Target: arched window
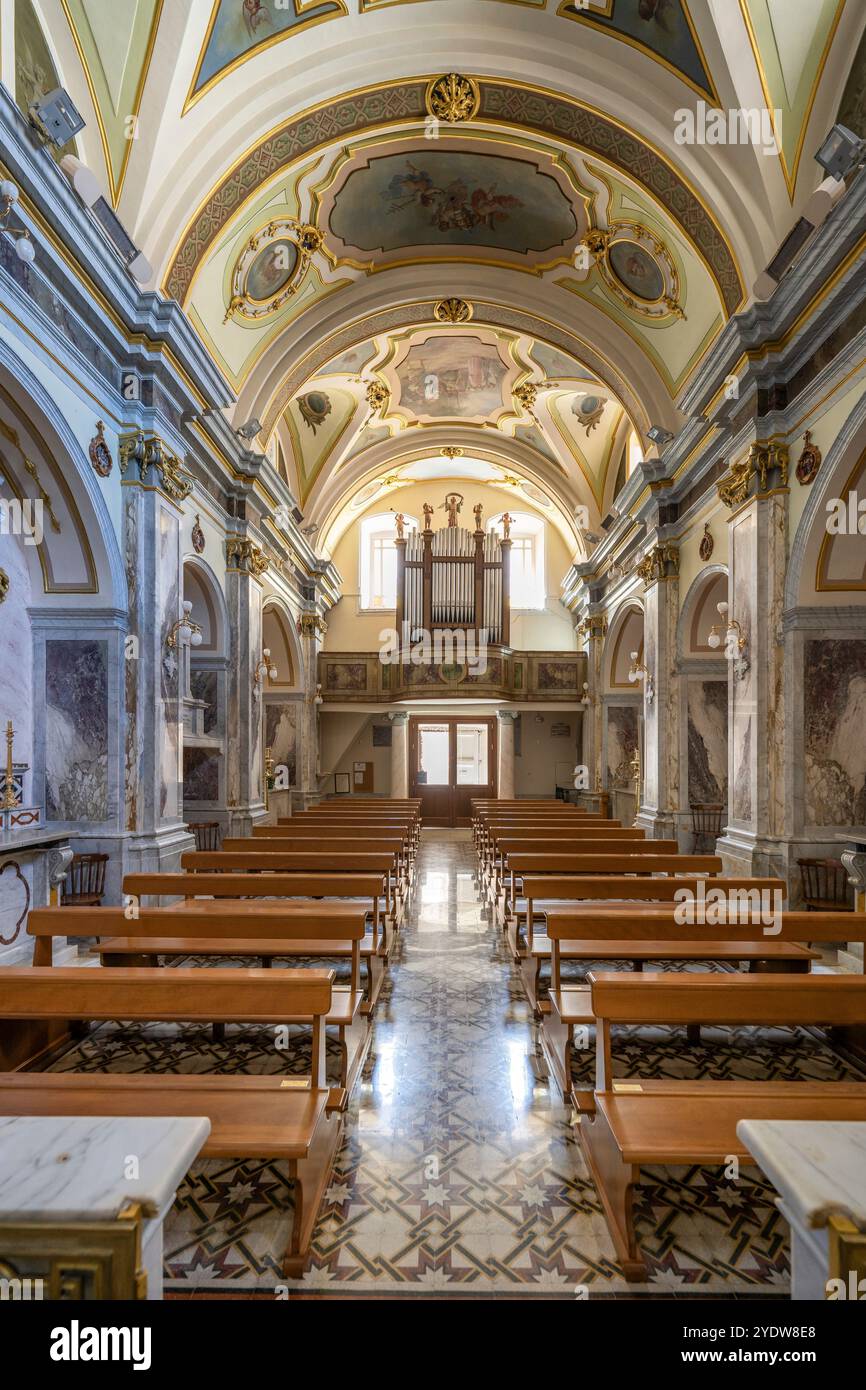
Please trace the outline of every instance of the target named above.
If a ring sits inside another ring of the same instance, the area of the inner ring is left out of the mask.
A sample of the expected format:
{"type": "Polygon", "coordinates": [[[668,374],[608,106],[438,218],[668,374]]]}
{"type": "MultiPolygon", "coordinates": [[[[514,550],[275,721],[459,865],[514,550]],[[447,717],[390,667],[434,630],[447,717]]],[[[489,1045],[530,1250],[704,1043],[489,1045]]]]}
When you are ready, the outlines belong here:
{"type": "MultiPolygon", "coordinates": [[[[512,609],[544,609],[546,596],[545,583],[544,525],[543,519],[525,513],[511,513],[510,538],[512,542],[510,568],[510,601],[512,609]]],[[[494,531],[501,537],[503,531],[501,519],[497,517],[488,522],[488,530],[494,531]]]]}
{"type": "MultiPolygon", "coordinates": [[[[394,511],[367,517],[361,522],[360,553],[360,589],[362,609],[396,609],[396,529],[394,511]]],[[[418,521],[414,518],[406,516],[404,532],[418,530],[418,521]]]]}

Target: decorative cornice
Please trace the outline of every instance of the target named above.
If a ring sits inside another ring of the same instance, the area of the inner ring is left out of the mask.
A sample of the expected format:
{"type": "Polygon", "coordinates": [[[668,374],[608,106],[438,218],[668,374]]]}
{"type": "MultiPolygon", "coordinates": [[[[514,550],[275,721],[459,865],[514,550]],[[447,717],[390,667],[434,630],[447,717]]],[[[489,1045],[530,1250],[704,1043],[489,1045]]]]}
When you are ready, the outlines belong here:
{"type": "Polygon", "coordinates": [[[125,478],[130,465],[134,465],[138,476],[131,480],[146,484],[151,482],[151,469],[157,473],[161,490],[174,501],[183,501],[192,490],[192,482],[178,459],[169,452],[168,448],[158,434],[146,435],[140,432],[120,435],[118,451],[120,473],[125,478]]]}
{"type": "Polygon", "coordinates": [[[643,580],[646,590],[656,583],[676,579],[679,575],[679,548],[668,541],[667,543],[654,545],[644,556],[636,566],[634,572],[643,580]]]}
{"type": "Polygon", "coordinates": [[[752,444],[746,459],[731,465],[725,475],[717,484],[718,495],[723,504],[731,510],[742,505],[753,497],[759,497],[781,489],[787,489],[789,454],[788,446],[778,441],[755,440],[752,444]]]}
{"type": "Polygon", "coordinates": [[[304,637],[319,637],[324,638],[328,630],[328,625],[322,617],[316,614],[305,613],[300,615],[297,621],[297,632],[304,637]]]}
{"type": "Polygon", "coordinates": [[[262,549],[249,539],[237,537],[227,537],[226,542],[226,564],[227,572],[236,572],[247,573],[257,577],[269,569],[270,561],[262,549]]]}

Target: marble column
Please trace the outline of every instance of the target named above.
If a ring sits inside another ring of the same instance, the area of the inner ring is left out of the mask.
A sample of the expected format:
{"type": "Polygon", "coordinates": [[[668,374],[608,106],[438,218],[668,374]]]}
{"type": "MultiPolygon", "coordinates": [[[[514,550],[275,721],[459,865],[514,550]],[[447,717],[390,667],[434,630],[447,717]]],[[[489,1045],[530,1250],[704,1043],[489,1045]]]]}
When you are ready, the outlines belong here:
{"type": "Polygon", "coordinates": [[[226,544],[226,599],[229,613],[230,653],[226,726],[226,801],[228,816],[228,834],[247,835],[253,824],[265,817],[263,753],[263,694],[265,677],[256,682],[256,668],[262,657],[262,590],[259,577],[267,567],[267,561],[258,547],[244,537],[228,537],[226,544]]]}
{"type": "Polygon", "coordinates": [[[292,795],[293,806],[302,809],[320,799],[320,743],[318,691],[318,657],[328,626],[320,614],[302,613],[298,624],[303,660],[303,679],[305,698],[299,721],[297,751],[298,785],[292,795]]]}
{"type": "Polygon", "coordinates": [[[390,796],[395,799],[408,798],[408,724],[409,716],[406,711],[389,715],[392,726],[390,796]]]}
{"type": "Polygon", "coordinates": [[[498,786],[497,795],[499,799],[513,799],[515,794],[515,775],[514,724],[518,715],[511,711],[499,710],[498,715],[498,786]]]}
{"type": "Polygon", "coordinates": [[[680,678],[677,672],[676,641],[679,610],[679,552],[670,542],[658,541],[637,568],[645,581],[644,661],[647,671],[641,684],[644,696],[644,745],[641,757],[642,786],[638,788],[639,806],[635,824],[646,828],[652,838],[677,838],[680,774],[679,770],[680,678]]]}
{"type": "Polygon", "coordinates": [[[603,663],[604,641],[607,630],[607,618],[601,613],[587,616],[578,629],[579,636],[584,640],[587,652],[587,680],[591,704],[585,708],[582,724],[582,760],[588,770],[589,790],[601,790],[603,783],[604,712],[603,697],[603,663]]]}
{"type": "Polygon", "coordinates": [[[786,876],[785,769],[785,704],[783,615],[788,523],[787,449],[779,444],[758,442],[753,444],[747,460],[718,483],[720,497],[731,509],[729,555],[729,619],[739,625],[739,633],[726,650],[730,665],[729,696],[729,825],[718,846],[728,872],[786,876]]]}

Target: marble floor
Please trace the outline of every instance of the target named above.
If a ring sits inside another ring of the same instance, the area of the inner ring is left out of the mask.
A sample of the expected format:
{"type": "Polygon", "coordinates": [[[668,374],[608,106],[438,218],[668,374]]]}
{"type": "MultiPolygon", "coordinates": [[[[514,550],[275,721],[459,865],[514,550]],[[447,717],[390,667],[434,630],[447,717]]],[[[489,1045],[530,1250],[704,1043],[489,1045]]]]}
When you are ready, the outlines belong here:
{"type": "MultiPolygon", "coordinates": [[[[291,1289],[309,1294],[533,1297],[786,1294],[788,1287],[788,1231],[758,1170],[745,1170],[734,1185],[718,1170],[655,1170],[646,1174],[636,1201],[637,1228],[652,1274],[647,1284],[626,1285],[615,1258],[595,1189],[584,1166],[571,1117],[545,1079],[527,1001],[503,948],[502,934],[479,899],[470,838],[426,832],[413,895],[376,1016],[371,1056],[350,1104],[344,1141],[316,1230],[311,1266],[291,1289]]],[[[278,1267],[291,1195],[281,1164],[214,1160],[196,1164],[181,1188],[166,1227],[166,1288],[175,1292],[269,1294],[283,1281],[278,1267]]],[[[783,1035],[712,1038],[680,1067],[684,1049],[669,1031],[634,1032],[620,1044],[630,1068],[642,1075],[750,1075],[755,1064],[764,1075],[846,1076],[844,1064],[820,1040],[783,1035]]],[[[231,1030],[221,1046],[200,1035],[178,1038],[154,1027],[138,1037],[101,1028],[56,1064],[78,1070],[272,1070],[278,1065],[268,1030],[231,1030]]]]}

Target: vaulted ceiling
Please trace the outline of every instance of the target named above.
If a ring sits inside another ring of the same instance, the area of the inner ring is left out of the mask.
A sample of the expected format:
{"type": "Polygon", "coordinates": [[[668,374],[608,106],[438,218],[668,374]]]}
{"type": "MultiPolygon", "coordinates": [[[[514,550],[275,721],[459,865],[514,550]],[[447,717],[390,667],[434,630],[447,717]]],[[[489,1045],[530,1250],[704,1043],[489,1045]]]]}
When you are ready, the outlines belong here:
{"type": "Polygon", "coordinates": [[[812,155],[842,106],[854,128],[864,110],[863,6],[841,0],[587,0],[257,0],[15,0],[14,73],[7,44],[2,49],[3,76],[23,101],[57,74],[88,122],[77,146],[155,269],[154,285],[181,301],[238,397],[236,415],[264,422],[259,444],[283,470],[307,517],[319,522],[363,491],[371,500],[398,468],[471,458],[535,487],[570,515],[583,506],[593,526],[612,503],[633,430],[643,455],[651,422],[676,428],[678,395],[821,179],[812,155]],[[770,126],[758,143],[705,143],[700,137],[712,109],[771,109],[770,126]]]}

